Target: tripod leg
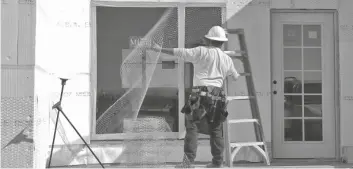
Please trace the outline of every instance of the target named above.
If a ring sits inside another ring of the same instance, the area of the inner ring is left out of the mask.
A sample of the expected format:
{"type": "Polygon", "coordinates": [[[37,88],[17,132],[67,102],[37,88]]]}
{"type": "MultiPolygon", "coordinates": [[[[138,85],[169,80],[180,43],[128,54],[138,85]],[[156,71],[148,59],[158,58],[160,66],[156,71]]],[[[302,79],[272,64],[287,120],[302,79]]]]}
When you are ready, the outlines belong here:
{"type": "Polygon", "coordinates": [[[79,136],[81,139],[89,149],[94,156],[101,166],[103,168],[104,168],[103,164],[102,164],[96,155],[92,150],[88,144],[86,142],[78,131],[68,118],[62,110],[61,111],[61,112],[73,128],[79,136]]]}
{"type": "Polygon", "coordinates": [[[56,132],[59,118],[60,111],[57,111],[58,114],[57,115],[55,127],[54,132],[53,139],[52,143],[50,156],[48,166],[48,168],[50,168],[52,156],[54,145],[55,140],[56,136],[56,132]]]}

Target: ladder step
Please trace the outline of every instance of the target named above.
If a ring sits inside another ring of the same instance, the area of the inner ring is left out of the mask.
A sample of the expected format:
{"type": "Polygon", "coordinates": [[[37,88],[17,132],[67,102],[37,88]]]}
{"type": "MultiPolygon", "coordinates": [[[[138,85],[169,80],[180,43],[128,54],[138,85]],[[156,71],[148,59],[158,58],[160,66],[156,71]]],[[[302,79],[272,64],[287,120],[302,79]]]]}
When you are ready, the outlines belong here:
{"type": "Polygon", "coordinates": [[[236,50],[232,51],[224,51],[224,53],[225,53],[231,57],[233,57],[236,56],[234,57],[238,56],[242,57],[242,54],[245,54],[246,52],[239,50],[236,50]]]}
{"type": "Polygon", "coordinates": [[[244,29],[228,29],[225,31],[229,34],[244,34],[244,29]]]}
{"type": "Polygon", "coordinates": [[[228,122],[229,124],[242,123],[248,123],[253,122],[258,123],[259,122],[258,119],[237,119],[233,120],[229,120],[228,122]]]}
{"type": "Polygon", "coordinates": [[[237,147],[243,146],[241,147],[248,146],[257,146],[264,145],[264,142],[241,142],[237,143],[230,143],[230,144],[232,148],[237,147]]]}
{"type": "Polygon", "coordinates": [[[251,78],[252,74],[248,52],[246,42],[245,34],[245,30],[241,28],[236,29],[229,29],[225,31],[230,35],[231,34],[237,35],[239,44],[238,50],[230,51],[236,49],[228,43],[225,53],[233,59],[231,60],[239,59],[242,64],[244,68],[244,72],[239,74],[242,76],[246,76],[246,84],[248,91],[248,96],[228,96],[227,99],[228,102],[234,100],[249,100],[250,104],[252,117],[249,117],[249,119],[229,119],[226,124],[225,131],[226,142],[225,146],[226,152],[226,162],[228,167],[233,168],[233,160],[234,158],[242,147],[252,147],[256,149],[264,158],[264,162],[268,165],[270,165],[269,155],[266,144],[264,136],[258,104],[256,100],[255,89],[253,79],[251,78]],[[233,141],[233,144],[230,140],[231,136],[230,135],[235,133],[230,131],[230,124],[235,124],[238,123],[254,123],[255,134],[257,139],[253,141],[241,141],[239,142],[233,141]],[[232,48],[234,49],[229,49],[229,47],[232,48]]]}
{"type": "Polygon", "coordinates": [[[224,51],[227,55],[233,59],[237,59],[242,60],[246,58],[245,54],[244,56],[245,52],[238,50],[234,51],[224,51]]]}
{"type": "Polygon", "coordinates": [[[251,73],[239,73],[241,77],[242,76],[251,76],[251,73]]]}
{"type": "Polygon", "coordinates": [[[249,100],[249,99],[254,97],[250,96],[228,96],[227,99],[227,101],[238,100],[249,100]]]}

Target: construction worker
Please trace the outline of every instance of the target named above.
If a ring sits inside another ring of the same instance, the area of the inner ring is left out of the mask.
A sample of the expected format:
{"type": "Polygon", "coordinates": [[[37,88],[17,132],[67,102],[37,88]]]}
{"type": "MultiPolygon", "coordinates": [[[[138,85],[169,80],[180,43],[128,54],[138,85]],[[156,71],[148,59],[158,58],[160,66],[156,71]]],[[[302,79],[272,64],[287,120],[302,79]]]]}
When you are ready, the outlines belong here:
{"type": "Polygon", "coordinates": [[[233,62],[231,58],[221,50],[221,48],[224,42],[228,41],[225,30],[219,26],[215,26],[210,29],[208,33],[204,38],[205,45],[187,49],[185,48],[163,48],[156,44],[154,44],[152,48],[156,51],[168,54],[172,56],[180,58],[185,61],[193,63],[194,67],[193,86],[189,99],[181,112],[185,114],[186,120],[186,135],[184,141],[184,152],[186,157],[189,162],[189,167],[193,167],[194,161],[196,157],[198,132],[207,130],[207,132],[210,136],[211,153],[213,157],[212,162],[205,167],[210,168],[223,168],[223,162],[224,142],[223,133],[223,123],[226,119],[228,115],[226,108],[226,98],[222,88],[224,81],[227,76],[231,76],[234,80],[238,79],[239,75],[233,64],[233,62]]]}

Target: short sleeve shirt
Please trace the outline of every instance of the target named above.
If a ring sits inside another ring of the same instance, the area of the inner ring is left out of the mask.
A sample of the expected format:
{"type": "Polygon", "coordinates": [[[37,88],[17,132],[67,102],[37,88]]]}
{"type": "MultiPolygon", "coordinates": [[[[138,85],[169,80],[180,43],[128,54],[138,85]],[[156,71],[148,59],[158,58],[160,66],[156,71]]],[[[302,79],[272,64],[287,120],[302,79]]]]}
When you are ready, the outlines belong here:
{"type": "Polygon", "coordinates": [[[174,49],[174,55],[185,61],[193,63],[194,67],[194,71],[193,84],[195,86],[209,86],[222,87],[224,79],[228,76],[239,77],[239,75],[233,64],[233,60],[219,48],[211,47],[205,47],[202,46],[198,47],[186,49],[184,48],[178,48],[174,49]]]}

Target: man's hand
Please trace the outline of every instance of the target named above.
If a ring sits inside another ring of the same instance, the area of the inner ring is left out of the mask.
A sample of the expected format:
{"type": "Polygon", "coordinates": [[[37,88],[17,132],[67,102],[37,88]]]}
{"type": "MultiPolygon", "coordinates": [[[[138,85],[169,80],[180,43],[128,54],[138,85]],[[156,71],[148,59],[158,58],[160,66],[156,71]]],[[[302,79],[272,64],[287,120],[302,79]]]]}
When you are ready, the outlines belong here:
{"type": "Polygon", "coordinates": [[[188,120],[192,121],[193,119],[193,112],[188,113],[190,114],[185,114],[186,120],[188,120]]]}
{"type": "Polygon", "coordinates": [[[157,51],[159,51],[163,48],[156,43],[154,41],[152,45],[152,50],[157,51]]]}

